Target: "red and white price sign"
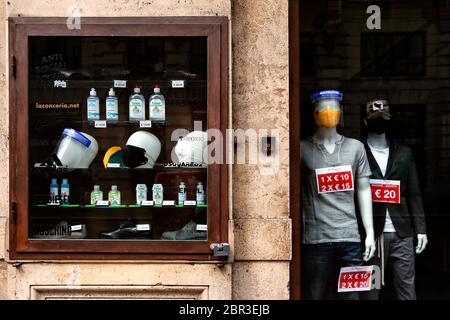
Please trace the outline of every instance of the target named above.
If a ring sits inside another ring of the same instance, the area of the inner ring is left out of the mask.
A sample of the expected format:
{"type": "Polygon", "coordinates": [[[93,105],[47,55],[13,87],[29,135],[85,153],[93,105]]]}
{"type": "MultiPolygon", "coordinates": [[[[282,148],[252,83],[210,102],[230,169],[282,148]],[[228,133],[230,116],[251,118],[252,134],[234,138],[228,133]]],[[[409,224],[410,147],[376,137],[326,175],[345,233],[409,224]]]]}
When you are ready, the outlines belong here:
{"type": "Polygon", "coordinates": [[[318,193],[320,194],[338,192],[349,191],[354,190],[354,186],[352,169],[350,165],[334,167],[316,169],[316,176],[318,188],[318,193]]]}
{"type": "Polygon", "coordinates": [[[385,203],[400,204],[400,181],[392,180],[383,180],[371,179],[370,182],[372,194],[372,201],[375,202],[385,203]]]}
{"type": "Polygon", "coordinates": [[[345,292],[366,291],[370,291],[371,289],[372,280],[373,266],[362,266],[358,267],[349,267],[341,268],[339,278],[338,288],[338,292],[345,292]]]}

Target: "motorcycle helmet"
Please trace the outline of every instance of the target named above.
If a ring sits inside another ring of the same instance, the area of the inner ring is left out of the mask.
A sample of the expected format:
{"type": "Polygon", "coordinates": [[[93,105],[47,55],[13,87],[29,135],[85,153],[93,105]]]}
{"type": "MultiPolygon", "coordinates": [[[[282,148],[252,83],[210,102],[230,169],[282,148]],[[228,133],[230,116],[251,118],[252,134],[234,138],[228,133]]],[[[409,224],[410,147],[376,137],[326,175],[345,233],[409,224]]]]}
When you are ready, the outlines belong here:
{"type": "Polygon", "coordinates": [[[125,148],[123,151],[123,161],[125,166],[132,169],[137,168],[153,168],[161,152],[161,144],[159,140],[156,136],[151,133],[144,131],[138,131],[130,136],[128,140],[125,148]]]}
{"type": "Polygon", "coordinates": [[[208,141],[208,136],[206,132],[198,131],[193,131],[184,137],[179,139],[174,149],[175,154],[177,159],[176,163],[187,164],[205,164],[207,155],[203,154],[207,151],[208,141]]]}

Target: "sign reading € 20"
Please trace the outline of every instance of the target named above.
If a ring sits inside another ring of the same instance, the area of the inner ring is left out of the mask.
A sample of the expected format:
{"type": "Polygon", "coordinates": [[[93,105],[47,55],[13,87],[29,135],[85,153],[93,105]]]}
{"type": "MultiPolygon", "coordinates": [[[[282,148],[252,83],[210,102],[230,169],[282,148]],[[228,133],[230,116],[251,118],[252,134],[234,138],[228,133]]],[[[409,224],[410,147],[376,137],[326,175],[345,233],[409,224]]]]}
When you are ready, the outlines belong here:
{"type": "Polygon", "coordinates": [[[383,203],[400,204],[400,181],[388,180],[383,180],[371,179],[370,182],[372,194],[372,201],[375,202],[383,203]]]}

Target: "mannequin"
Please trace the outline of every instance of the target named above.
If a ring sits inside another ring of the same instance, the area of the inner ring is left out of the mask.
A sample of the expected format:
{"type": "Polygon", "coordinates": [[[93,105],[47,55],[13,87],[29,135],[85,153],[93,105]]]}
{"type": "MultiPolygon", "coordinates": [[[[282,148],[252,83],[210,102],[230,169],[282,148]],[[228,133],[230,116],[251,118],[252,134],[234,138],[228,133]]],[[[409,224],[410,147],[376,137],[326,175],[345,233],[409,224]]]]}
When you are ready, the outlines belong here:
{"type": "MultiPolygon", "coordinates": [[[[341,92],[335,90],[319,91],[311,97],[314,107],[314,116],[317,128],[313,136],[302,141],[301,146],[303,214],[303,235],[304,287],[303,296],[307,299],[325,299],[330,275],[334,277],[332,284],[337,292],[337,276],[341,267],[362,265],[362,260],[367,261],[373,257],[376,248],[375,244],[372,215],[372,197],[369,180],[371,172],[363,144],[356,140],[344,137],[337,132],[337,128],[342,111],[340,103],[343,97],[341,92]],[[366,234],[364,254],[361,253],[361,239],[359,234],[354,201],[355,192],[366,234]]],[[[348,299],[358,299],[358,293],[340,293],[337,298],[348,299]]]]}
{"type": "MultiPolygon", "coordinates": [[[[363,121],[368,128],[368,136],[366,149],[373,174],[371,178],[373,193],[378,189],[381,181],[398,185],[400,196],[396,200],[374,197],[374,215],[375,235],[378,239],[379,246],[378,253],[379,259],[375,258],[373,263],[381,264],[381,268],[389,267],[393,274],[395,292],[398,299],[412,300],[416,299],[414,284],[415,280],[414,253],[419,254],[424,251],[428,243],[422,202],[415,163],[411,151],[408,147],[391,144],[386,137],[386,132],[390,125],[392,116],[387,100],[373,100],[366,105],[366,117],[363,121]],[[413,247],[413,234],[417,235],[417,246],[413,247]],[[408,215],[405,218],[405,211],[408,215]]],[[[379,292],[375,291],[370,298],[377,299],[379,292]]]]}

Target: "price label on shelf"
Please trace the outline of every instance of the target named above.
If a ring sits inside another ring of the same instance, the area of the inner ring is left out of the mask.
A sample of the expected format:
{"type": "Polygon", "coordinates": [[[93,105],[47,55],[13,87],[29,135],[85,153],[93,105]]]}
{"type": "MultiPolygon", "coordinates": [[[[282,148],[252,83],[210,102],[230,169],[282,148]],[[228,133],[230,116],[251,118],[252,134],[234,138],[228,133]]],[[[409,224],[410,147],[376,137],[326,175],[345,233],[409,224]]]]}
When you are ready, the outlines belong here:
{"type": "Polygon", "coordinates": [[[105,206],[109,206],[109,201],[107,200],[99,200],[96,202],[96,206],[100,206],[104,207],[105,206]]]}
{"type": "Polygon", "coordinates": [[[120,164],[118,163],[108,163],[107,167],[110,168],[120,168],[120,164]]]}
{"type": "Polygon", "coordinates": [[[150,128],[152,127],[152,123],[151,120],[143,120],[141,121],[140,122],[140,128],[150,128]]]}
{"type": "Polygon", "coordinates": [[[137,226],[136,224],[137,230],[138,231],[150,231],[151,227],[149,224],[138,224],[137,226]]]}
{"type": "Polygon", "coordinates": [[[142,201],[141,204],[141,206],[145,207],[146,206],[152,206],[154,205],[154,201],[142,201]]]}
{"type": "Polygon", "coordinates": [[[337,192],[341,192],[354,190],[353,177],[352,169],[350,165],[334,167],[316,169],[316,177],[318,189],[318,193],[321,194],[337,192]]]}
{"type": "Polygon", "coordinates": [[[197,231],[207,231],[207,225],[199,224],[198,224],[196,228],[197,231]]]}
{"type": "Polygon", "coordinates": [[[196,206],[196,201],[185,201],[184,204],[184,206],[196,206]]]}
{"type": "Polygon", "coordinates": [[[73,225],[75,226],[71,226],[71,230],[72,232],[75,231],[81,231],[82,229],[82,225],[73,225]]]}
{"type": "Polygon", "coordinates": [[[54,87],[57,88],[67,88],[67,84],[66,81],[62,80],[55,80],[54,83],[54,87]]]}
{"type": "Polygon", "coordinates": [[[166,200],[168,201],[163,201],[163,206],[175,206],[175,201],[171,200],[166,200]]]}
{"type": "Polygon", "coordinates": [[[371,179],[370,182],[372,194],[372,201],[375,202],[385,203],[400,204],[400,181],[392,180],[385,180],[371,179]]]}
{"type": "Polygon", "coordinates": [[[349,267],[341,268],[339,278],[338,288],[338,292],[346,292],[367,291],[371,291],[372,278],[373,266],[362,266],[360,267],[349,267]]]}
{"type": "Polygon", "coordinates": [[[117,88],[126,88],[127,86],[127,81],[125,80],[114,80],[114,87],[117,88]]]}
{"type": "Polygon", "coordinates": [[[172,88],[184,88],[185,86],[185,81],[183,80],[172,80],[172,88]]]}
{"type": "Polygon", "coordinates": [[[95,128],[107,128],[107,121],[105,120],[96,120],[94,126],[95,124],[95,128]]]}

